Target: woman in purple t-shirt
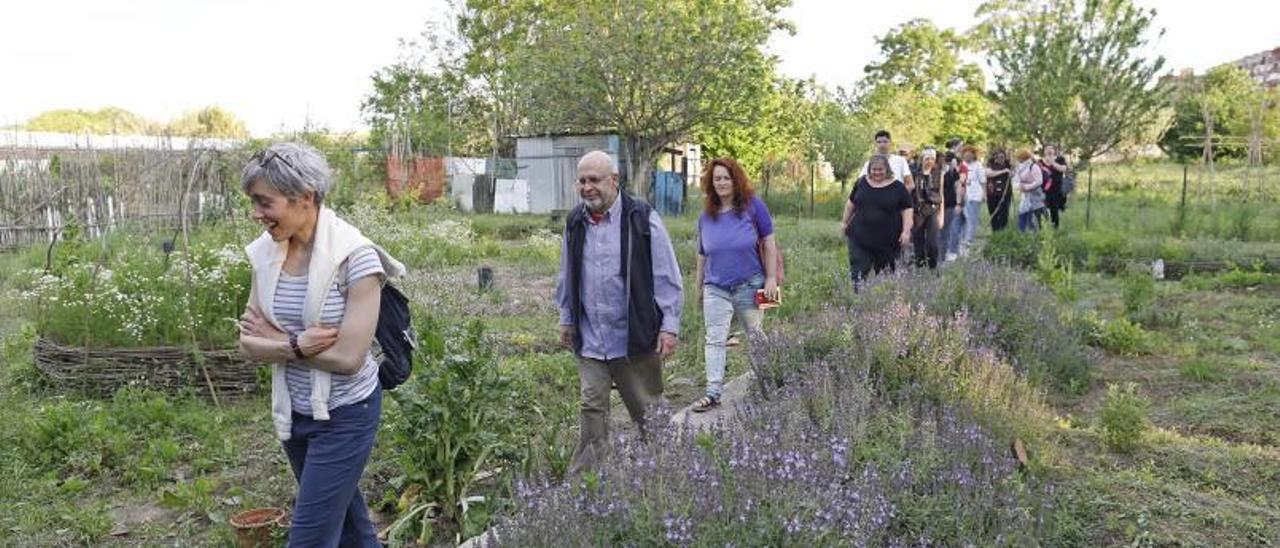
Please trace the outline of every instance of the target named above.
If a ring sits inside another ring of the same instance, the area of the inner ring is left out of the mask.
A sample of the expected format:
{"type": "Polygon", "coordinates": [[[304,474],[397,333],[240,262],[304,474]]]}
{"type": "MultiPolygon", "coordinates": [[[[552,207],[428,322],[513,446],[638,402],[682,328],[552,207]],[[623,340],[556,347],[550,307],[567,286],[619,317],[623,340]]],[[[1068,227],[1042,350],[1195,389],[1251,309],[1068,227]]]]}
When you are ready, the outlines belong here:
{"type": "MultiPolygon", "coordinates": [[[[705,316],[705,364],[707,379],[706,395],[694,404],[693,410],[699,412],[718,406],[723,386],[729,327],[734,315],[746,329],[751,345],[762,340],[762,313],[755,300],[757,290],[763,289],[766,298],[776,300],[779,294],[776,270],[778,251],[774,236],[772,219],[764,202],[755,196],[743,169],[734,159],[720,158],[711,161],[702,175],[701,184],[706,209],[698,220],[699,248],[696,263],[695,291],[705,316]]],[[[754,351],[750,359],[756,359],[754,351]]]]}

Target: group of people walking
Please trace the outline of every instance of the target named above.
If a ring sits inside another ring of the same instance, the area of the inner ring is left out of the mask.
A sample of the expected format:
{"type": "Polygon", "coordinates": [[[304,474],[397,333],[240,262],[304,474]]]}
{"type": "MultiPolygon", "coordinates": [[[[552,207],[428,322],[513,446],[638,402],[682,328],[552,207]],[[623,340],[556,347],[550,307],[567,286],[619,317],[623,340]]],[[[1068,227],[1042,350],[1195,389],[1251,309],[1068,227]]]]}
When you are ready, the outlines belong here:
{"type": "Polygon", "coordinates": [[[967,255],[977,232],[985,202],[992,232],[1007,228],[1011,206],[1017,193],[1017,226],[1020,231],[1038,231],[1046,214],[1057,229],[1067,198],[1068,165],[1053,145],[1045,145],[1043,159],[1037,159],[1029,149],[1019,149],[1014,155],[1015,165],[1004,148],[994,148],[984,163],[979,158],[979,149],[956,138],[947,142],[944,152],[927,145],[913,159],[904,149],[894,155],[891,134],[883,129],[875,134],[876,153],[866,162],[845,204],[841,223],[848,249],[850,270],[856,290],[869,273],[893,269],[906,247],[911,246],[915,266],[936,268],[938,264],[967,255]]]}
{"type": "MultiPolygon", "coordinates": [[[[381,406],[380,382],[371,347],[378,322],[381,284],[404,273],[404,266],[322,204],[333,182],[326,159],[311,146],[279,142],[253,156],[243,170],[241,184],[265,232],[246,248],[254,271],[249,303],[239,322],[241,352],[251,359],[272,364],[272,414],[275,428],[299,485],[291,522],[289,545],[379,546],[358,485],[378,428],[381,406]]],[[[664,363],[677,349],[684,298],[683,280],[674,248],[660,216],[647,203],[621,192],[614,158],[596,150],[579,159],[575,189],[581,201],[566,218],[556,295],[560,343],[575,353],[580,380],[580,435],[567,474],[573,477],[597,465],[608,439],[610,392],[615,389],[643,435],[645,413],[662,400],[664,363]]],[[[1035,230],[1047,210],[1055,227],[1065,200],[1053,197],[1067,165],[1047,146],[1048,163],[1036,162],[1028,150],[1019,150],[1013,167],[1003,151],[995,150],[984,166],[974,147],[951,141],[943,153],[926,146],[915,161],[893,153],[889,132],[876,133],[877,153],[869,159],[848,197],[841,220],[855,290],[872,271],[893,270],[904,247],[913,246],[916,264],[929,267],[967,252],[985,199],[994,231],[1006,228],[1013,186],[1019,188],[1018,228],[1035,230]]],[[[694,293],[703,313],[706,390],[692,410],[705,412],[721,404],[731,323],[736,317],[752,347],[765,341],[762,306],[781,300],[782,262],[768,206],[755,194],[743,168],[731,158],[711,160],[701,177],[705,208],[698,219],[694,293]]]]}

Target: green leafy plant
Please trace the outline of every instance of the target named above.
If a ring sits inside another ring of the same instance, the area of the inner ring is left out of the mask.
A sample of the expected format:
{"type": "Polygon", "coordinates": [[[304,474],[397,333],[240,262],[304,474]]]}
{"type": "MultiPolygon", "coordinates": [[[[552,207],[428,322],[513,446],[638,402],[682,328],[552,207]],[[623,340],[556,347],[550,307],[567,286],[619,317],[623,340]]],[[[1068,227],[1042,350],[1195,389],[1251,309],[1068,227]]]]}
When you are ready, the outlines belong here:
{"type": "Polygon", "coordinates": [[[1131,318],[1150,306],[1154,301],[1156,291],[1155,282],[1151,274],[1141,269],[1130,269],[1122,278],[1122,296],[1125,312],[1131,318]]]}
{"type": "Polygon", "coordinates": [[[515,460],[518,456],[513,435],[516,427],[513,406],[518,397],[512,388],[512,380],[501,373],[485,338],[483,324],[475,320],[461,332],[442,339],[438,324],[428,319],[419,328],[422,345],[414,375],[391,395],[396,404],[387,427],[398,450],[397,458],[402,474],[392,482],[406,488],[400,500],[400,517],[390,528],[395,539],[416,533],[418,542],[427,542],[433,534],[433,523],[437,520],[450,527],[481,527],[485,524],[465,519],[468,507],[479,500],[472,496],[478,474],[515,460]]]}
{"type": "Polygon", "coordinates": [[[1055,236],[1049,231],[1041,232],[1039,251],[1036,255],[1035,270],[1037,279],[1048,287],[1061,299],[1068,302],[1074,301],[1078,297],[1074,284],[1074,272],[1072,262],[1058,253],[1055,236]]]}
{"type": "Polygon", "coordinates": [[[1034,266],[1037,260],[1040,242],[1035,235],[1012,230],[993,231],[988,242],[983,248],[984,257],[994,262],[1005,262],[1013,266],[1028,267],[1034,266]]]}
{"type": "Polygon", "coordinates": [[[1148,427],[1147,410],[1150,402],[1138,393],[1136,383],[1127,383],[1123,385],[1109,385],[1105,402],[1097,418],[1104,442],[1115,451],[1129,453],[1141,443],[1142,437],[1148,427]]]}
{"type": "Polygon", "coordinates": [[[1090,334],[1090,338],[1092,343],[1114,354],[1129,356],[1140,355],[1150,353],[1153,345],[1152,335],[1141,326],[1124,317],[1113,320],[1100,322],[1090,334]]]}

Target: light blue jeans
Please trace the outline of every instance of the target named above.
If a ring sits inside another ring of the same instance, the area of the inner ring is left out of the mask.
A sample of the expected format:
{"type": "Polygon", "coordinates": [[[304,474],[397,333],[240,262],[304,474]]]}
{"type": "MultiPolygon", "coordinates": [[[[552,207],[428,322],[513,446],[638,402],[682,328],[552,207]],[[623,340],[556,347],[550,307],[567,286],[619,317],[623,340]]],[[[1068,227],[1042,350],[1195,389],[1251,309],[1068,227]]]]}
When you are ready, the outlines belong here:
{"type": "MultiPolygon", "coordinates": [[[[723,389],[726,359],[726,344],[732,319],[736,316],[740,324],[745,327],[749,343],[754,345],[758,341],[763,341],[762,321],[763,311],[758,308],[755,302],[756,290],[763,288],[764,279],[762,275],[757,275],[736,286],[730,291],[707,283],[703,288],[703,309],[705,328],[705,341],[704,354],[707,382],[706,395],[712,399],[719,400],[723,389]]],[[[754,359],[756,352],[748,354],[754,359]]]]}
{"type": "Polygon", "coordinates": [[[973,241],[980,218],[980,212],[984,205],[984,201],[965,201],[964,215],[961,221],[961,232],[962,230],[961,245],[966,247],[973,241]]]}
{"type": "Polygon", "coordinates": [[[956,206],[945,209],[943,226],[939,240],[941,254],[945,259],[945,255],[951,253],[958,253],[959,249],[960,235],[960,231],[963,221],[963,208],[960,206],[956,206]]]}

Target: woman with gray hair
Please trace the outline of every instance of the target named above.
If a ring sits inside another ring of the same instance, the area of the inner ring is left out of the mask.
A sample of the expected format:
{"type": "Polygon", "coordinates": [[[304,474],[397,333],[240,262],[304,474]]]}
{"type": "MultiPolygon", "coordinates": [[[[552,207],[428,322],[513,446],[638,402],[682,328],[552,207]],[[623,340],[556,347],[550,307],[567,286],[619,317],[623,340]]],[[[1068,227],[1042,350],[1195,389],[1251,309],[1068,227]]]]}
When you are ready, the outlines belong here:
{"type": "Polygon", "coordinates": [[[893,177],[888,156],[878,154],[869,159],[867,175],[859,178],[855,184],[845,205],[842,221],[842,228],[846,239],[851,274],[855,292],[859,291],[861,283],[873,269],[877,274],[885,269],[894,270],[896,260],[903,248],[910,243],[913,220],[912,198],[904,183],[893,177]]]}
{"type": "Polygon", "coordinates": [[[332,184],[330,169],[321,153],[305,144],[277,143],[254,155],[243,169],[241,185],[253,204],[252,217],[264,226],[264,233],[246,248],[253,270],[250,299],[240,322],[240,350],[250,359],[272,363],[272,411],[274,426],[299,485],[291,522],[288,546],[380,546],[357,485],[371,450],[380,420],[381,400],[377,363],[370,352],[380,308],[380,286],[386,278],[403,275],[404,267],[322,204],[332,184]]]}

